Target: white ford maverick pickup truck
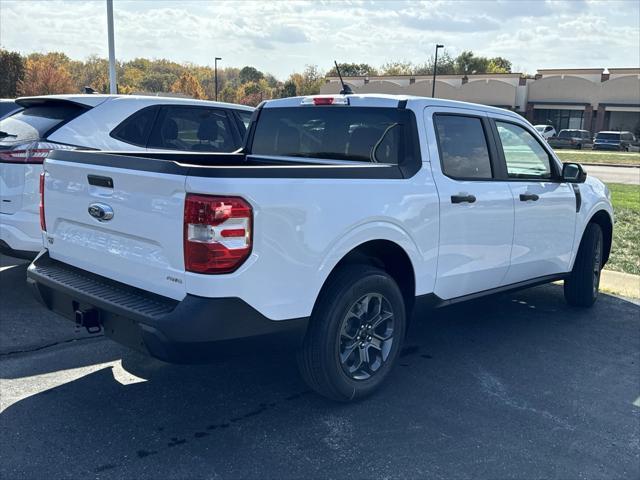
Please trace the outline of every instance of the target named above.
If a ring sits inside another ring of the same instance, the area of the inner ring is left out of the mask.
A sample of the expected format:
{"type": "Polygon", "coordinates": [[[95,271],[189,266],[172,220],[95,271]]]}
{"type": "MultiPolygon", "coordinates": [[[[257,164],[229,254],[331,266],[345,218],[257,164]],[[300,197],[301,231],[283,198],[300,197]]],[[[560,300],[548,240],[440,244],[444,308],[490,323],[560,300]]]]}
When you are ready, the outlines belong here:
{"type": "Polygon", "coordinates": [[[535,129],[518,114],[498,108],[426,98],[379,95],[323,95],[267,101],[254,112],[242,151],[231,154],[53,151],[46,160],[41,181],[41,221],[44,249],[28,268],[28,279],[41,303],[92,331],[102,330],[111,338],[169,362],[188,362],[242,346],[295,346],[301,373],[311,387],[329,398],[346,401],[363,397],[378,388],[397,361],[412,311],[419,305],[441,306],[501,291],[564,279],[564,294],[570,305],[588,307],[597,299],[600,273],[611,249],[613,215],[607,187],[585,173],[579,164],[562,164],[535,129]]]}

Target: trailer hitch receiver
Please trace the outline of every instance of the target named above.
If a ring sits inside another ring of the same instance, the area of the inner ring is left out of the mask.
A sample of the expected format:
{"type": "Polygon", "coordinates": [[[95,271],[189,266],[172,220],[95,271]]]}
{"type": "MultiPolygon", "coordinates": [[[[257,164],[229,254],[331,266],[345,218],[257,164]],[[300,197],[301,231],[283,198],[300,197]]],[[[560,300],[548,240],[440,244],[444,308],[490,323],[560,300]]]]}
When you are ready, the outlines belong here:
{"type": "Polygon", "coordinates": [[[98,310],[91,308],[87,309],[75,309],[75,321],[77,326],[83,327],[91,334],[100,332],[102,327],[101,327],[98,310]]]}

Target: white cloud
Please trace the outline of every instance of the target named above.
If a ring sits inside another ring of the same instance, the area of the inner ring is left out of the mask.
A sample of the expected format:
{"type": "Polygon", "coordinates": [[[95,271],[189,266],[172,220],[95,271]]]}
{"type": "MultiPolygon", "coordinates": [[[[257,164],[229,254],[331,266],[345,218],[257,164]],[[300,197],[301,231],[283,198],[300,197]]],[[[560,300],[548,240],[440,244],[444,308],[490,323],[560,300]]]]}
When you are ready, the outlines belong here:
{"type": "MultiPolygon", "coordinates": [[[[444,43],[453,56],[469,48],[480,55],[505,57],[530,73],[545,67],[581,67],[638,66],[640,62],[640,4],[636,1],[451,1],[447,0],[375,2],[361,0],[348,2],[314,1],[248,2],[161,1],[149,2],[115,0],[116,56],[124,61],[138,56],[212,65],[214,55],[223,57],[222,65],[231,66],[251,65],[282,78],[308,64],[316,64],[325,69],[329,69],[335,59],[342,61],[366,62],[377,66],[389,60],[410,60],[420,64],[432,54],[434,43],[444,43]]],[[[0,0],[0,46],[23,53],[59,50],[74,58],[84,58],[90,54],[107,55],[105,1],[22,1],[0,0]]]]}

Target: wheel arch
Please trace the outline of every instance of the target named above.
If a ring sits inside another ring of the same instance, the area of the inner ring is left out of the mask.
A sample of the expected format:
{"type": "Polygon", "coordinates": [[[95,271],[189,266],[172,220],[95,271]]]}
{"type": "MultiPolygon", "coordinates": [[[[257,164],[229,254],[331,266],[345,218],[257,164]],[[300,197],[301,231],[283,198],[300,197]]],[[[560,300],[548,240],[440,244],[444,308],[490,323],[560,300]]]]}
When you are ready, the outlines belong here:
{"type": "Polygon", "coordinates": [[[335,264],[324,281],[316,300],[316,304],[322,296],[323,292],[333,277],[343,266],[351,264],[359,264],[370,265],[380,268],[388,273],[397,283],[402,293],[406,308],[408,320],[415,302],[416,288],[416,278],[414,266],[409,255],[404,248],[394,241],[385,239],[375,239],[366,241],[352,248],[335,264]]]}
{"type": "Polygon", "coordinates": [[[604,266],[607,262],[609,258],[611,250],[613,237],[613,221],[609,213],[606,210],[602,209],[595,212],[590,218],[587,224],[594,223],[599,225],[603,234],[603,258],[602,265],[604,266]]]}

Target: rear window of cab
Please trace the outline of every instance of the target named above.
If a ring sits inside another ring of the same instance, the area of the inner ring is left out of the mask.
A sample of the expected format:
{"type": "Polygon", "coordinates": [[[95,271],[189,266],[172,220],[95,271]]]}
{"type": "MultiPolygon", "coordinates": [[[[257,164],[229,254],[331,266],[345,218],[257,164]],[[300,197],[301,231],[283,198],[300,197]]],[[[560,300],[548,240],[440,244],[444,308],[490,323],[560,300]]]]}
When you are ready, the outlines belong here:
{"type": "Polygon", "coordinates": [[[266,108],[261,111],[253,139],[251,153],[257,155],[280,156],[357,161],[390,164],[400,164],[405,154],[403,140],[407,128],[416,128],[412,113],[408,110],[393,108],[341,106],[302,106],[298,107],[266,108]]]}

